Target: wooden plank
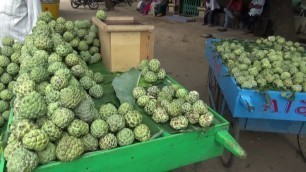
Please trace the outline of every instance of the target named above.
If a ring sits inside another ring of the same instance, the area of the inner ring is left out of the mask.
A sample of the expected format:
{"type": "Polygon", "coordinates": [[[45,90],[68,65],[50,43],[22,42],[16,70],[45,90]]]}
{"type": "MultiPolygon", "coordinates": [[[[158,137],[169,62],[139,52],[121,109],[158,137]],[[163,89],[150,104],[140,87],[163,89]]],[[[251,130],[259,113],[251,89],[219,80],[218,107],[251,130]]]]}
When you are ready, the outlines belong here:
{"type": "Polygon", "coordinates": [[[146,59],[152,59],[154,56],[154,40],[155,36],[153,35],[156,33],[152,32],[141,32],[141,35],[140,40],[141,38],[140,45],[140,61],[146,59]]]}

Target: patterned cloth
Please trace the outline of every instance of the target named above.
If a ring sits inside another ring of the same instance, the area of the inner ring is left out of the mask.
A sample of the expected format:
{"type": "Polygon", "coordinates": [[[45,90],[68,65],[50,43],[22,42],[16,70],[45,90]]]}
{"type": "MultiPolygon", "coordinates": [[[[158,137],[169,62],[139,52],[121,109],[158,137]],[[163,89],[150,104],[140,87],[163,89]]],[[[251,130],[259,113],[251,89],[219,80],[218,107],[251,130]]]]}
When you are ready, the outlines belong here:
{"type": "Polygon", "coordinates": [[[40,0],[2,0],[0,4],[0,46],[2,46],[1,42],[2,38],[6,36],[10,36],[14,37],[17,41],[23,42],[26,35],[30,33],[37,20],[37,17],[42,10],[40,0]]]}

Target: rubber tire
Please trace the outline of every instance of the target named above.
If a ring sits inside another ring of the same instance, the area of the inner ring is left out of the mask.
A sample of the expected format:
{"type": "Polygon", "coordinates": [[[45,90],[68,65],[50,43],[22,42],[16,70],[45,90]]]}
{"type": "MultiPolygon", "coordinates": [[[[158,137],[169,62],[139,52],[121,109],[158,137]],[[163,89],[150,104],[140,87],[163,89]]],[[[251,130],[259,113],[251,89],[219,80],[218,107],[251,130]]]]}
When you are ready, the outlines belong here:
{"type": "Polygon", "coordinates": [[[76,4],[75,1],[77,0],[70,0],[72,8],[77,9],[80,5],[81,4],[76,4]]]}
{"type": "Polygon", "coordinates": [[[89,8],[93,10],[98,9],[99,5],[99,3],[95,0],[89,0],[88,4],[89,8]]]}
{"type": "Polygon", "coordinates": [[[305,163],[306,161],[306,136],[304,135],[297,135],[297,139],[298,143],[299,151],[305,163]]]}

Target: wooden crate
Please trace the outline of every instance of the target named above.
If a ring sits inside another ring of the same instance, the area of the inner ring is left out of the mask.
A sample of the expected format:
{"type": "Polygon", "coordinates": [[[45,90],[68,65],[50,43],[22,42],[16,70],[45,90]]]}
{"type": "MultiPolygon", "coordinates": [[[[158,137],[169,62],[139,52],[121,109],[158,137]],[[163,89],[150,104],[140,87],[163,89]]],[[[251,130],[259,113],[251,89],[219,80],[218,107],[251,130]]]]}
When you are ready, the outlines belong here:
{"type": "Polygon", "coordinates": [[[154,38],[155,40],[154,25],[144,25],[135,21],[134,17],[108,17],[105,21],[101,21],[95,17],[93,17],[92,20],[95,25],[99,28],[99,36],[101,47],[102,58],[103,62],[111,72],[123,72],[127,71],[131,68],[137,66],[141,60],[146,59],[152,59],[154,56],[154,38]]]}
{"type": "Polygon", "coordinates": [[[52,15],[54,19],[57,19],[59,16],[59,3],[41,3],[42,7],[42,11],[47,11],[51,12],[52,15]]]}

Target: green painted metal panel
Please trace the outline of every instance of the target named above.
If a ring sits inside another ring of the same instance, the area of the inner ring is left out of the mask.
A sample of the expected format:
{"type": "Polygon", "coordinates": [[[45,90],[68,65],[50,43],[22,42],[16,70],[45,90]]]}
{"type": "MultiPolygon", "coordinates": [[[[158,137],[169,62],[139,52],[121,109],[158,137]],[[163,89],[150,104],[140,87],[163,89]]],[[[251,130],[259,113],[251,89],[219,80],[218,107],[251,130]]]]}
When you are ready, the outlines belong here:
{"type": "Polygon", "coordinates": [[[183,0],[183,15],[199,16],[197,15],[199,14],[197,8],[198,7],[199,7],[201,3],[201,0],[183,0]]]}

